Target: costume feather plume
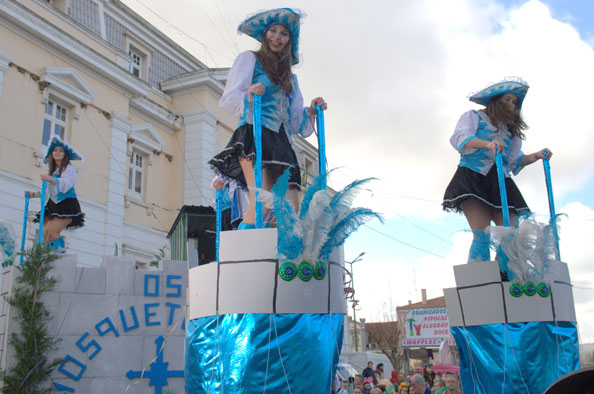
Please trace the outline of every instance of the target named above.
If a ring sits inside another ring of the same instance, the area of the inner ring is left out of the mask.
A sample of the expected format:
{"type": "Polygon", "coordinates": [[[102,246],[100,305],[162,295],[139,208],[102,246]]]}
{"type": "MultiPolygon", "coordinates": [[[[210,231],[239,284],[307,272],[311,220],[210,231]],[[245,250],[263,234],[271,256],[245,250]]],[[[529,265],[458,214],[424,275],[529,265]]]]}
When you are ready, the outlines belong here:
{"type": "Polygon", "coordinates": [[[294,259],[300,255],[303,245],[302,238],[298,236],[294,229],[299,220],[290,203],[285,197],[289,189],[288,183],[290,175],[288,168],[278,179],[272,189],[274,211],[277,219],[278,235],[278,250],[282,255],[283,259],[294,259]]]}
{"type": "MultiPolygon", "coordinates": [[[[305,192],[304,197],[301,204],[300,213],[300,218],[303,219],[308,213],[310,203],[317,192],[321,191],[325,191],[324,187],[326,183],[325,181],[327,177],[322,176],[315,177],[311,185],[308,186],[305,192]]],[[[331,170],[326,174],[328,175],[334,170],[331,170]]]]}
{"type": "Polygon", "coordinates": [[[352,210],[343,218],[337,223],[336,223],[328,234],[327,239],[321,249],[319,256],[321,261],[327,261],[328,258],[332,250],[337,247],[342,245],[348,237],[362,225],[372,219],[376,218],[383,223],[383,218],[377,213],[367,208],[358,208],[352,210]]]}

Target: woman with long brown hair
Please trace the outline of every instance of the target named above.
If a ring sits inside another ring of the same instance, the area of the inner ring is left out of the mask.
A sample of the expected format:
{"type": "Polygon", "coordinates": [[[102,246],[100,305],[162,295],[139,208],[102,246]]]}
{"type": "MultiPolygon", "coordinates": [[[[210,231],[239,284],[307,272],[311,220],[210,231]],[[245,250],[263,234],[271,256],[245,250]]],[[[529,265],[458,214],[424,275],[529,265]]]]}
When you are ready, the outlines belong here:
{"type": "Polygon", "coordinates": [[[529,87],[526,82],[518,78],[514,78],[495,83],[469,97],[470,101],[486,106],[486,109],[468,111],[462,115],[450,140],[453,147],[459,152],[461,156],[457,171],[446,189],[442,205],[445,210],[463,212],[473,232],[473,240],[469,253],[469,262],[490,260],[489,239],[484,231],[492,221],[497,225],[503,225],[502,204],[499,191],[495,157],[498,152],[502,153],[510,221],[514,224],[519,212],[530,210],[510,174],[518,174],[522,168],[535,162],[552,156],[551,151],[546,148],[527,155],[522,154],[521,147],[527,125],[523,120],[520,111],[529,87]]]}
{"type": "MultiPolygon", "coordinates": [[[[48,174],[41,174],[41,181],[47,181],[48,189],[48,200],[45,206],[43,234],[43,240],[53,247],[57,252],[64,253],[65,249],[64,239],[60,235],[61,231],[66,228],[71,229],[83,227],[85,214],[81,210],[74,188],[77,172],[70,160],[84,160],[83,156],[66,142],[61,140],[57,135],[52,135],[44,161],[48,166],[48,174]]],[[[40,192],[24,191],[31,197],[40,197],[40,192]]]]}
{"type": "MultiPolygon", "coordinates": [[[[248,51],[240,53],[234,62],[229,73],[224,93],[218,105],[234,116],[239,116],[239,124],[226,148],[209,162],[221,178],[235,179],[250,188],[250,203],[239,229],[248,229],[255,228],[254,176],[253,163],[255,156],[253,130],[253,94],[262,96],[262,180],[264,190],[271,190],[273,184],[284,170],[290,168],[289,193],[288,197],[294,209],[298,210],[297,194],[301,184],[300,170],[296,155],[292,147],[292,135],[297,134],[307,137],[313,133],[313,120],[316,114],[315,105],[326,109],[326,105],[321,97],[313,99],[309,107],[303,107],[303,99],[296,75],[292,73],[291,66],[299,62],[298,48],[301,14],[289,8],[281,8],[261,12],[243,21],[238,28],[239,32],[246,34],[262,43],[260,48],[257,52],[248,51]]],[[[266,218],[267,209],[263,210],[266,218]]]]}

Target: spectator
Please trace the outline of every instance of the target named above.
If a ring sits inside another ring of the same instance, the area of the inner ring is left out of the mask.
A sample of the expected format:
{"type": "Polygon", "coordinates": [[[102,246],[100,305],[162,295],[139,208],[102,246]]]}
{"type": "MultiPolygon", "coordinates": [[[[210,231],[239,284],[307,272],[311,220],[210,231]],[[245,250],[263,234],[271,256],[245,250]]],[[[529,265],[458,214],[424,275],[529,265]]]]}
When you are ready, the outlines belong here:
{"type": "Polygon", "coordinates": [[[412,394],[409,391],[409,385],[405,383],[402,383],[400,389],[399,394],[412,394]]]}
{"type": "Polygon", "coordinates": [[[363,385],[363,390],[364,394],[370,394],[371,389],[372,387],[370,382],[365,382],[363,385]]]}
{"type": "Polygon", "coordinates": [[[382,363],[378,363],[375,371],[374,372],[374,385],[377,385],[380,380],[382,380],[383,376],[384,368],[384,364],[382,363]]]}
{"type": "Polygon", "coordinates": [[[359,388],[362,390],[363,383],[363,379],[361,375],[355,375],[353,379],[353,383],[350,390],[349,389],[349,394],[354,394],[354,390],[355,388],[359,388]]]}
{"type": "Polygon", "coordinates": [[[425,380],[429,387],[433,387],[433,386],[436,376],[435,372],[433,370],[433,366],[431,362],[426,362],[424,365],[423,376],[425,380]]]}
{"type": "Polygon", "coordinates": [[[359,387],[355,387],[352,394],[364,394],[362,388],[359,387]]]}
{"type": "Polygon", "coordinates": [[[441,389],[447,386],[444,380],[440,378],[441,379],[436,379],[432,388],[434,392],[437,392],[441,389]]]}
{"type": "Polygon", "coordinates": [[[373,362],[371,361],[370,360],[367,364],[367,368],[365,368],[362,372],[363,379],[364,378],[372,378],[374,377],[373,362]]]}
{"type": "Polygon", "coordinates": [[[348,388],[349,390],[349,382],[345,380],[340,382],[340,387],[336,390],[336,394],[347,394],[349,393],[348,388]]]}
{"type": "Polygon", "coordinates": [[[395,386],[397,386],[399,384],[398,377],[398,372],[394,370],[391,373],[392,377],[391,375],[390,382],[395,386]]]}
{"type": "MultiPolygon", "coordinates": [[[[425,385],[425,380],[421,374],[414,374],[411,380],[411,388],[413,389],[413,393],[418,394],[431,394],[431,390],[427,387],[425,385]]],[[[410,392],[409,390],[409,394],[411,394],[410,392]]]]}
{"type": "Polygon", "coordinates": [[[447,374],[445,379],[445,383],[447,387],[453,387],[458,388],[458,381],[457,377],[453,374],[449,373],[450,374],[447,374]]]}
{"type": "Polygon", "coordinates": [[[376,387],[372,389],[371,388],[370,394],[383,394],[383,391],[377,387],[376,387]]]}
{"type": "Polygon", "coordinates": [[[378,386],[380,388],[386,393],[393,389],[394,387],[388,379],[383,379],[379,381],[378,386]]]}

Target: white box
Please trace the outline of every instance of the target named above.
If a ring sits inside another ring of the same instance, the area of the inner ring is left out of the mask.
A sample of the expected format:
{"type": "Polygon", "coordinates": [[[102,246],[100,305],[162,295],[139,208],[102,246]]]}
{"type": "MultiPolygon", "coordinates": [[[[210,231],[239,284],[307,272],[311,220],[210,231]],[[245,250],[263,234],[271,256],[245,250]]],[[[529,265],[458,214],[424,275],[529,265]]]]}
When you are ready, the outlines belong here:
{"type": "Polygon", "coordinates": [[[220,233],[219,262],[244,261],[250,261],[266,259],[277,259],[277,230],[272,227],[267,229],[259,229],[232,231],[225,231],[220,233]]]}
{"type": "Polygon", "coordinates": [[[252,262],[242,263],[220,263],[219,292],[219,314],[244,313],[273,313],[273,302],[276,262],[252,262]]]}
{"type": "Polygon", "coordinates": [[[519,297],[515,297],[510,294],[509,289],[513,282],[503,282],[508,323],[542,321],[553,321],[553,314],[551,301],[551,297],[542,297],[537,294],[530,296],[523,294],[519,297]]]}
{"type": "MultiPolygon", "coordinates": [[[[341,264],[337,262],[338,263],[330,263],[328,272],[330,276],[330,313],[338,313],[347,314],[347,305],[344,291],[343,268],[341,264]]],[[[342,250],[342,246],[340,249],[342,250]]]]}
{"type": "Polygon", "coordinates": [[[211,263],[205,265],[196,267],[189,270],[188,279],[188,290],[187,294],[188,306],[188,320],[206,316],[216,316],[217,277],[217,263],[211,263]]]}
{"type": "Polygon", "coordinates": [[[304,282],[297,276],[290,281],[285,281],[279,275],[278,280],[278,287],[276,303],[276,313],[312,313],[319,314],[328,313],[328,275],[322,280],[318,280],[312,277],[308,282],[304,282]]]}
{"type": "Polygon", "coordinates": [[[478,262],[454,266],[454,273],[457,287],[463,287],[496,282],[501,282],[501,278],[498,263],[494,261],[489,261],[487,262],[478,262]]]}
{"type": "Polygon", "coordinates": [[[468,288],[458,289],[460,297],[464,319],[466,326],[470,326],[492,324],[505,323],[505,319],[502,290],[501,284],[491,284],[468,288]]]}
{"type": "Polygon", "coordinates": [[[557,321],[564,321],[575,322],[576,320],[575,305],[571,286],[564,283],[553,283],[551,286],[551,294],[555,311],[555,317],[557,321]]]}
{"type": "Polygon", "coordinates": [[[448,317],[449,325],[452,326],[464,326],[464,320],[463,322],[462,312],[458,295],[457,288],[446,288],[448,289],[443,289],[445,298],[448,317]]]}

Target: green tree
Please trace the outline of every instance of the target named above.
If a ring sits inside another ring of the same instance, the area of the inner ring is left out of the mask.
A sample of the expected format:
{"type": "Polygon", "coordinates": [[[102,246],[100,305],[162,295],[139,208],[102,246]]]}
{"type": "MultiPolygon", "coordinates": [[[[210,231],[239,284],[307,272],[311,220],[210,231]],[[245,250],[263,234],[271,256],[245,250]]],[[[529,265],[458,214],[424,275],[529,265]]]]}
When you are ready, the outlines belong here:
{"type": "Polygon", "coordinates": [[[56,341],[53,336],[49,334],[47,324],[51,318],[41,299],[43,294],[52,291],[55,286],[55,279],[48,276],[52,266],[52,262],[59,258],[46,246],[35,244],[32,248],[24,252],[23,266],[14,266],[20,273],[13,288],[12,295],[7,300],[15,313],[11,316],[19,326],[19,333],[11,333],[8,344],[14,348],[14,366],[8,370],[3,378],[3,392],[9,394],[15,393],[26,394],[48,393],[55,390],[46,386],[46,382],[54,368],[61,363],[60,359],[48,360],[48,353],[55,348],[56,341]]]}

